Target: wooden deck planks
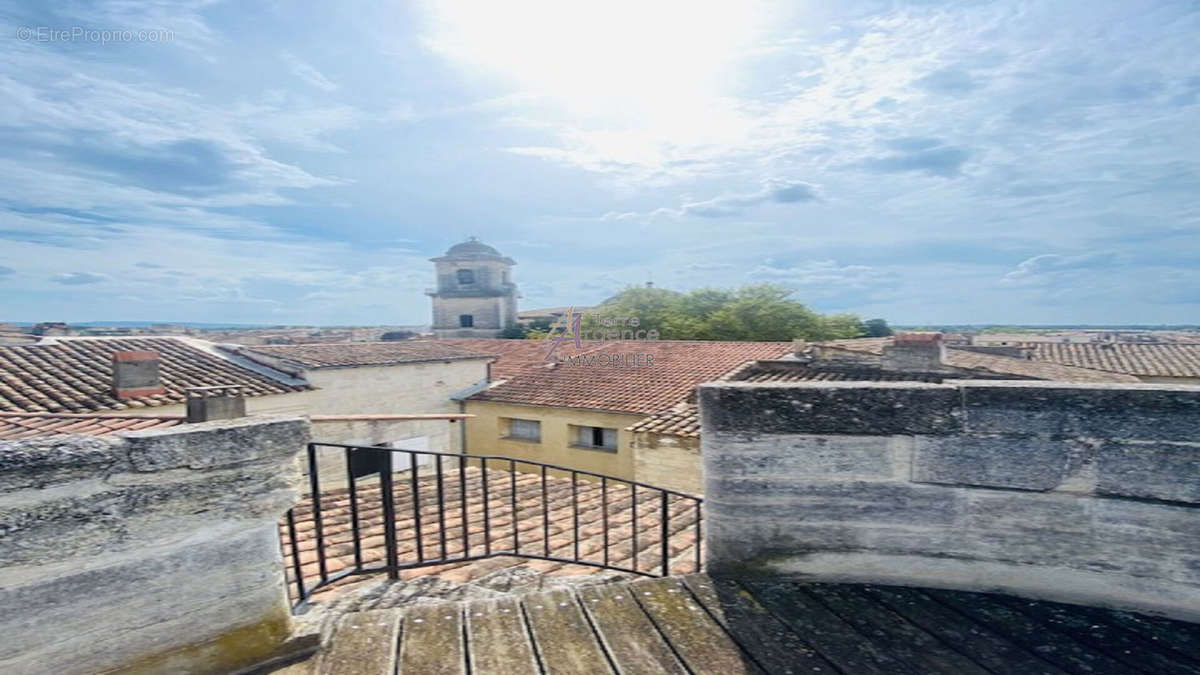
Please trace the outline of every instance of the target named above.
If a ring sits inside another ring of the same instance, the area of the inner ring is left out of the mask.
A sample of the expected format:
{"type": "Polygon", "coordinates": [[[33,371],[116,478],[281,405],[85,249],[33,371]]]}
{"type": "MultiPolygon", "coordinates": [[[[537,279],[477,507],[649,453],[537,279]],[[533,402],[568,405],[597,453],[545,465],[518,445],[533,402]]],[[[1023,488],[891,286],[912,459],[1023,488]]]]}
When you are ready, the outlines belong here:
{"type": "Polygon", "coordinates": [[[683,674],[687,673],[651,621],[625,585],[606,585],[579,589],[579,598],[599,637],[621,675],[632,675],[646,673],[683,674]]]}
{"type": "Polygon", "coordinates": [[[412,606],[404,615],[399,654],[398,675],[467,675],[463,642],[462,617],[463,608],[457,603],[438,603],[412,606]]]}
{"type": "Polygon", "coordinates": [[[1077,640],[1133,668],[1150,670],[1156,673],[1172,673],[1182,675],[1200,675],[1200,663],[1190,663],[1167,650],[1161,650],[1158,645],[1143,640],[1105,622],[1097,622],[1066,605],[1007,597],[994,596],[995,599],[1045,625],[1069,634],[1077,640]]]}
{"type": "Polygon", "coordinates": [[[850,584],[813,584],[779,581],[737,582],[694,575],[542,592],[516,598],[411,605],[404,609],[360,611],[340,618],[333,642],[322,655],[284,671],[344,675],[477,675],[513,673],[583,675],[651,673],[717,675],[829,673],[935,673],[973,675],[1160,672],[1183,675],[1200,675],[1200,654],[1191,648],[1200,641],[1200,626],[1140,615],[978,593],[850,584]]]}
{"type": "Polygon", "coordinates": [[[920,673],[869,641],[850,625],[803,592],[805,585],[780,582],[756,582],[745,585],[758,601],[812,645],[828,660],[846,673],[880,675],[893,675],[897,673],[920,673]]]}
{"type": "Polygon", "coordinates": [[[914,588],[870,586],[861,589],[864,594],[875,599],[932,635],[953,646],[995,673],[1020,673],[1024,675],[1063,675],[1064,671],[1010,640],[931,599],[914,588]]]}
{"type": "Polygon", "coordinates": [[[465,610],[467,644],[471,667],[474,673],[539,673],[539,668],[520,605],[514,598],[473,602],[465,610]]]}
{"type": "Polygon", "coordinates": [[[663,578],[650,581],[637,581],[629,585],[630,591],[690,670],[694,673],[720,675],[758,674],[764,672],[743,653],[726,632],[703,608],[676,578],[663,578]]]}
{"type": "Polygon", "coordinates": [[[755,660],[765,671],[785,675],[805,673],[820,674],[835,674],[840,672],[798,635],[774,616],[745,589],[731,581],[715,581],[704,575],[691,575],[683,578],[684,584],[709,612],[755,660]]]}
{"type": "Polygon", "coordinates": [[[346,615],[337,623],[336,634],[337,638],[318,662],[317,671],[325,675],[392,675],[395,669],[396,646],[402,610],[396,609],[360,611],[346,615]]]}
{"type": "Polygon", "coordinates": [[[556,590],[525,597],[522,604],[544,672],[550,675],[611,675],[613,671],[607,658],[582,611],[573,593],[565,590],[556,590]]]}
{"type": "Polygon", "coordinates": [[[941,673],[947,675],[988,675],[988,671],[980,665],[952,649],[935,637],[853,588],[846,585],[815,584],[808,587],[809,592],[828,608],[872,641],[887,650],[889,654],[907,663],[922,673],[941,673]]]}
{"type": "Polygon", "coordinates": [[[1056,632],[997,601],[988,594],[926,589],[925,593],[959,612],[1020,643],[1040,656],[1071,672],[1126,674],[1139,672],[1102,653],[1088,647],[1062,633],[1056,632]]]}

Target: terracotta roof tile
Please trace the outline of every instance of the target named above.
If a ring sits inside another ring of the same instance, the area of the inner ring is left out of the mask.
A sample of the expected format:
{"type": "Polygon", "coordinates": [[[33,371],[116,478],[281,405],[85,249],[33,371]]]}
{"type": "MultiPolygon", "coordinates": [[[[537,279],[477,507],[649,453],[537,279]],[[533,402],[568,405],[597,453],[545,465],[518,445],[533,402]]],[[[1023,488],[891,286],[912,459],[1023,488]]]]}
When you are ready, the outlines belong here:
{"type": "MultiPolygon", "coordinates": [[[[421,342],[450,345],[473,351],[496,356],[497,360],[491,366],[493,380],[509,379],[521,373],[545,368],[549,363],[545,358],[551,344],[540,340],[474,338],[443,338],[421,342]]],[[[600,344],[592,344],[593,349],[600,344]]]]}
{"type": "Polygon", "coordinates": [[[1040,362],[1047,362],[1133,375],[1167,377],[1200,377],[1200,343],[1151,344],[1133,343],[1116,343],[1112,344],[1094,343],[1065,344],[1061,343],[1036,343],[1028,342],[1021,345],[1032,349],[1033,358],[1040,362]]]}
{"type": "MultiPolygon", "coordinates": [[[[949,366],[1001,375],[1011,375],[1015,377],[1062,381],[1093,382],[1137,382],[1136,378],[1128,375],[1096,368],[1080,367],[1044,361],[975,352],[947,347],[944,364],[949,366]]],[[[892,338],[860,338],[812,343],[815,347],[882,356],[884,347],[892,344],[892,338]]]]}
{"type": "Polygon", "coordinates": [[[508,402],[531,405],[577,408],[639,414],[648,414],[666,409],[688,396],[698,384],[717,378],[746,361],[778,358],[790,352],[791,344],[781,342],[613,341],[600,343],[584,343],[582,350],[560,346],[561,357],[583,356],[595,360],[591,363],[562,363],[526,369],[505,382],[471,396],[469,400],[508,402]],[[645,353],[653,358],[644,368],[631,365],[612,365],[613,358],[645,353]]]}
{"type": "Polygon", "coordinates": [[[33,345],[0,345],[0,411],[23,412],[82,412],[149,407],[184,403],[186,388],[222,385],[241,385],[246,397],[301,391],[307,387],[287,383],[243,367],[198,347],[181,338],[155,337],[151,338],[80,338],[60,339],[33,345]],[[112,354],[120,351],[153,351],[161,355],[160,375],[166,393],[121,400],[112,393],[112,354]]]}
{"type": "Polygon", "coordinates": [[[160,416],[112,416],[98,415],[92,416],[64,415],[49,413],[0,413],[0,440],[5,440],[65,434],[106,435],[121,432],[163,428],[175,426],[185,423],[184,416],[177,416],[166,419],[160,416]]]}
{"type": "Polygon", "coordinates": [[[441,341],[397,341],[391,342],[308,344],[245,347],[239,352],[258,353],[278,357],[309,369],[391,365],[406,363],[479,359],[487,358],[489,354],[441,341]]]}

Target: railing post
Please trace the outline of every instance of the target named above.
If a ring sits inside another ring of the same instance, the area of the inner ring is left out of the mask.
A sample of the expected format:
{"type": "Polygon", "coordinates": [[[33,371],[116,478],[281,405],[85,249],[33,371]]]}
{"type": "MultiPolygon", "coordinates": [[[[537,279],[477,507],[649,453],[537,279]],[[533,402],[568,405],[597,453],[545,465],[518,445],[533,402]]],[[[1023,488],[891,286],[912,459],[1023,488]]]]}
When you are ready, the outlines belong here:
{"type": "Polygon", "coordinates": [[[603,560],[605,566],[609,565],[609,528],[608,499],[607,476],[603,476],[601,481],[602,513],[603,560]]]}
{"type": "Polygon", "coordinates": [[[573,559],[577,561],[580,559],[579,518],[577,472],[571,471],[572,485],[573,523],[573,559]]]}
{"type": "Polygon", "coordinates": [[[297,601],[293,607],[307,600],[302,572],[301,565],[299,559],[299,544],[297,539],[294,516],[294,509],[289,509],[286,515],[293,569],[297,591],[297,601]]]}
{"type": "Polygon", "coordinates": [[[701,523],[702,515],[701,500],[697,499],[695,503],[696,518],[695,519],[695,566],[695,572],[700,573],[702,566],[702,551],[701,553],[702,537],[701,523]]]}
{"type": "Polygon", "coordinates": [[[515,460],[510,460],[510,477],[511,499],[511,517],[513,529],[513,553],[517,554],[519,550],[519,543],[518,539],[519,527],[517,516],[518,506],[515,460]]]}
{"type": "Polygon", "coordinates": [[[481,478],[482,487],[484,531],[485,555],[491,555],[491,542],[490,523],[489,502],[487,472],[487,459],[486,457],[481,459],[482,480],[481,478]]]}
{"type": "Polygon", "coordinates": [[[423,541],[422,527],[420,509],[419,487],[417,461],[417,454],[413,451],[407,451],[410,467],[410,481],[412,497],[412,504],[414,524],[414,538],[418,562],[424,562],[423,541]]]}
{"type": "Polygon", "coordinates": [[[545,557],[550,557],[549,522],[549,515],[547,481],[547,466],[541,465],[541,484],[542,506],[543,531],[544,553],[545,557]]]}
{"type": "Polygon", "coordinates": [[[459,478],[461,513],[461,525],[463,549],[462,554],[464,558],[469,557],[468,499],[467,494],[466,469],[467,458],[464,456],[459,459],[459,478]]]}
{"type": "Polygon", "coordinates": [[[668,493],[664,491],[661,494],[661,514],[660,535],[662,576],[669,576],[669,547],[668,543],[669,529],[669,504],[668,493]]]}
{"type": "Polygon", "coordinates": [[[378,452],[384,452],[383,470],[380,474],[380,486],[384,520],[386,559],[389,579],[395,580],[399,578],[394,499],[392,455],[391,450],[374,450],[378,452]]]}
{"type": "Polygon", "coordinates": [[[439,535],[440,557],[443,560],[447,558],[447,550],[445,516],[445,500],[443,480],[443,467],[441,455],[435,455],[436,473],[436,486],[438,506],[438,529],[439,535]]]}
{"type": "Polygon", "coordinates": [[[358,507],[356,478],[353,469],[352,453],[355,451],[348,446],[345,450],[345,456],[351,516],[351,524],[355,569],[362,569],[362,554],[360,536],[360,528],[358,507]]]}
{"type": "Polygon", "coordinates": [[[315,443],[309,443],[307,448],[308,454],[309,477],[311,497],[311,504],[314,523],[315,542],[321,582],[327,581],[328,577],[327,566],[325,557],[321,501],[318,473],[318,465],[316,457],[316,447],[315,443]]]}
{"type": "Polygon", "coordinates": [[[631,482],[631,525],[632,547],[632,569],[636,572],[638,568],[638,538],[637,533],[638,529],[637,496],[637,485],[631,482]]]}

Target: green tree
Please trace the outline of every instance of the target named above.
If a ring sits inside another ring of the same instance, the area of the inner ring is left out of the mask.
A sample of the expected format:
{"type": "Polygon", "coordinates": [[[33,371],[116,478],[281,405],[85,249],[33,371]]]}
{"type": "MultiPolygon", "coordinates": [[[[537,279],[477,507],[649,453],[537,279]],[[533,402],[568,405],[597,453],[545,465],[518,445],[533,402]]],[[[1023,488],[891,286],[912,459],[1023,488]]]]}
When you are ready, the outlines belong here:
{"type": "Polygon", "coordinates": [[[400,330],[396,331],[391,331],[383,333],[380,337],[380,341],[401,341],[410,339],[417,336],[416,332],[405,330],[400,330]]]}
{"type": "Polygon", "coordinates": [[[893,331],[884,319],[879,318],[867,320],[863,324],[864,334],[869,337],[885,337],[893,335],[893,331]]]}
{"type": "Polygon", "coordinates": [[[662,339],[739,340],[757,340],[786,341],[795,338],[818,340],[856,337],[864,333],[863,323],[856,315],[820,315],[791,297],[793,290],[776,284],[756,284],[733,290],[703,288],[684,294],[663,289],[632,287],[602,303],[596,311],[604,316],[631,318],[636,316],[640,323],[639,328],[658,330],[662,339]]]}

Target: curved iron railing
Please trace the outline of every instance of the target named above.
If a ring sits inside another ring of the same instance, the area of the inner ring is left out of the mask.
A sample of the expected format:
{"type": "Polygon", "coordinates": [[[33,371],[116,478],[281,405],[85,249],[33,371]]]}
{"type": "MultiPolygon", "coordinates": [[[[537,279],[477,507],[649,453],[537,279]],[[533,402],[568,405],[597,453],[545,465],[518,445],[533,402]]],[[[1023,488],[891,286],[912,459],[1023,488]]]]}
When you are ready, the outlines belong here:
{"type": "Polygon", "coordinates": [[[701,570],[702,498],[638,482],[558,465],[495,455],[476,455],[312,442],[307,449],[309,493],[302,503],[289,510],[280,528],[292,607],[299,611],[316,592],[349,576],[387,572],[390,579],[398,579],[402,570],[509,556],[596,567],[648,576],[695,572],[701,570]],[[338,478],[321,477],[322,471],[336,471],[338,478]]]}

